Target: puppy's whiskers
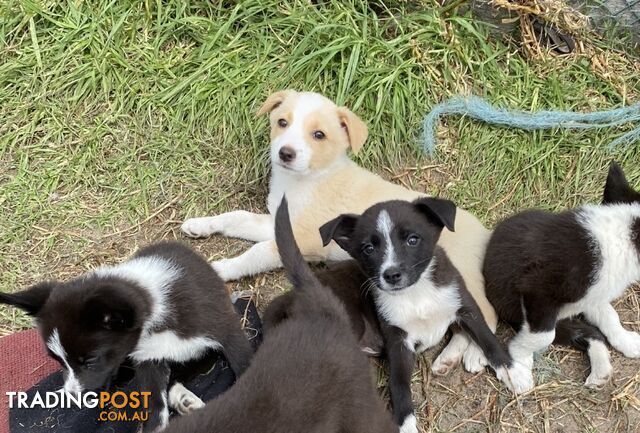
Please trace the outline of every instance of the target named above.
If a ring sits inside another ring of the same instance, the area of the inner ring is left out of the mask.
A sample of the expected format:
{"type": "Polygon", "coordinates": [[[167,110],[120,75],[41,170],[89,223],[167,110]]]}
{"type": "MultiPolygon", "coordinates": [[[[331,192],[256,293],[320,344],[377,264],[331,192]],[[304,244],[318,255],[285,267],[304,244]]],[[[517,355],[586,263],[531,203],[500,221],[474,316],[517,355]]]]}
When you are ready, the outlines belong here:
{"type": "Polygon", "coordinates": [[[418,262],[411,266],[412,269],[425,263],[429,263],[427,262],[431,261],[431,257],[424,259],[418,262]]]}
{"type": "Polygon", "coordinates": [[[360,287],[362,296],[366,296],[376,285],[376,281],[377,277],[370,277],[365,280],[360,287]]]}

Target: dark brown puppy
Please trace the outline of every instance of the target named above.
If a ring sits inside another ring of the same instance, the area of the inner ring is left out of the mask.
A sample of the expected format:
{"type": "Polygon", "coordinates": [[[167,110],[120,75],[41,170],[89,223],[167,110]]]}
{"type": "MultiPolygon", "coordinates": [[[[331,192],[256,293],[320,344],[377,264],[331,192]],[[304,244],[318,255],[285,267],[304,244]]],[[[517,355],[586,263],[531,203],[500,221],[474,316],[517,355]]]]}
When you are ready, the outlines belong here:
{"type": "MultiPolygon", "coordinates": [[[[344,304],[354,333],[361,349],[370,356],[380,356],[383,348],[383,340],[373,298],[369,289],[369,280],[360,269],[355,260],[340,262],[335,262],[328,264],[327,268],[316,271],[315,275],[322,284],[330,289],[337,298],[344,304]]],[[[262,319],[266,333],[282,321],[289,317],[297,291],[289,291],[273,300],[266,309],[262,319]]]]}
{"type": "Polygon", "coordinates": [[[267,333],[250,366],[231,389],[193,414],[173,420],[165,431],[172,433],[240,433],[244,432],[279,433],[321,432],[326,433],[358,432],[367,433],[389,433],[398,431],[375,388],[367,358],[359,349],[344,307],[328,288],[322,286],[302,257],[293,237],[286,202],[284,198],[276,215],[275,229],[276,240],[283,264],[297,293],[292,302],[288,318],[267,333]]]}

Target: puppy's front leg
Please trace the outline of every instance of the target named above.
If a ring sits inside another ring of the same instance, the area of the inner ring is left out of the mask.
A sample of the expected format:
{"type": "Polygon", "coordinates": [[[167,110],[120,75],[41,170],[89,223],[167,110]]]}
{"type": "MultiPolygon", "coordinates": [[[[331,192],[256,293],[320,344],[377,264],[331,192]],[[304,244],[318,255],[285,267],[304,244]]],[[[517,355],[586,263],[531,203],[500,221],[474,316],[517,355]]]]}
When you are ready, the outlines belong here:
{"type": "Polygon", "coordinates": [[[459,322],[477,344],[483,352],[491,366],[495,369],[502,366],[509,365],[511,361],[511,357],[500,343],[495,335],[488,326],[480,310],[471,297],[467,299],[463,300],[463,305],[459,310],[457,314],[459,322]]]}
{"type": "Polygon", "coordinates": [[[406,341],[407,334],[401,329],[383,322],[382,327],[382,331],[385,342],[386,355],[389,366],[389,385],[394,419],[400,427],[400,433],[418,433],[415,414],[412,402],[411,387],[411,378],[415,361],[415,353],[407,346],[406,341]]]}
{"type": "Polygon", "coordinates": [[[640,334],[624,329],[620,321],[619,316],[611,304],[603,304],[605,305],[595,306],[584,312],[587,321],[596,326],[606,337],[611,345],[625,356],[631,358],[636,358],[640,357],[640,334]]]}
{"type": "Polygon", "coordinates": [[[219,260],[212,263],[212,266],[224,281],[235,280],[246,276],[253,275],[280,267],[282,265],[275,241],[269,239],[268,241],[258,242],[245,252],[239,256],[232,258],[219,260]]]}
{"type": "Polygon", "coordinates": [[[143,428],[144,433],[159,431],[168,425],[169,418],[169,412],[167,398],[167,389],[169,381],[170,369],[166,363],[148,361],[139,364],[136,369],[136,378],[141,391],[145,391],[150,392],[147,411],[149,412],[149,417],[143,428]]]}
{"type": "Polygon", "coordinates": [[[181,227],[181,229],[185,235],[196,238],[209,236],[215,233],[220,233],[225,236],[243,239],[254,242],[260,242],[272,239],[274,238],[274,230],[273,219],[270,214],[258,214],[240,210],[225,213],[216,216],[208,217],[191,218],[184,221],[181,227]]]}
{"type": "Polygon", "coordinates": [[[457,314],[458,320],[474,341],[480,348],[491,366],[496,372],[497,377],[511,389],[514,393],[518,394],[530,390],[533,386],[533,379],[530,366],[521,364],[518,359],[513,360],[498,340],[487,324],[479,308],[471,296],[466,296],[462,295],[462,305],[457,314]]]}

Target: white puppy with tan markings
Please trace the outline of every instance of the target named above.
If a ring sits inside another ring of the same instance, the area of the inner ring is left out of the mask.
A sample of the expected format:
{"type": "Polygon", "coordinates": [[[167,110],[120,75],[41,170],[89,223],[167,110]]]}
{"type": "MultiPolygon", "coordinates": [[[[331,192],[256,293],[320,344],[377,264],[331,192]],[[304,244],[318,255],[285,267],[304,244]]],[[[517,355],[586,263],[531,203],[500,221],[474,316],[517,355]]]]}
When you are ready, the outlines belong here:
{"type": "MultiPolygon", "coordinates": [[[[216,216],[187,219],[182,226],[183,233],[192,237],[204,237],[216,233],[256,242],[249,250],[237,257],[215,261],[212,265],[221,277],[228,281],[278,268],[281,264],[274,238],[274,216],[282,195],[286,194],[296,239],[305,258],[310,261],[333,260],[345,260],[350,257],[334,242],[324,247],[319,231],[320,226],[344,213],[361,213],[376,203],[391,200],[412,200],[425,195],[387,181],[357,165],[346,155],[349,148],[355,153],[365,144],[368,133],[365,123],[347,107],[339,107],[321,94],[286,90],[271,94],[258,111],[258,115],[270,113],[272,171],[267,207],[270,214],[258,214],[245,211],[233,211],[216,216]]],[[[485,296],[482,269],[484,252],[490,233],[475,217],[461,209],[457,209],[454,233],[445,229],[438,243],[445,251],[462,276],[468,289],[480,308],[490,328],[495,331],[497,321],[495,313],[485,296]]],[[[457,336],[435,361],[431,369],[437,374],[446,374],[464,358],[465,369],[475,372],[485,367],[486,360],[477,346],[457,336]]]]}

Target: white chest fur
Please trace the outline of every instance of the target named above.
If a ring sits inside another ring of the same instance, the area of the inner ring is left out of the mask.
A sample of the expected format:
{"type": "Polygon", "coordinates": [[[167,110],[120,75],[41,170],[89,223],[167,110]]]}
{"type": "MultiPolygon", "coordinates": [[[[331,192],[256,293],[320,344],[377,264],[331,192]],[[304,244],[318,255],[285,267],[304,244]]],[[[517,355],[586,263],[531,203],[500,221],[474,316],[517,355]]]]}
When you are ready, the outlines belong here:
{"type": "Polygon", "coordinates": [[[631,226],[635,218],[640,218],[640,205],[634,204],[618,204],[605,206],[585,206],[581,209],[578,220],[587,231],[591,237],[597,253],[599,262],[593,276],[593,283],[582,299],[577,302],[564,306],[560,312],[560,319],[585,312],[590,306],[598,306],[610,303],[621,296],[630,285],[640,280],[640,259],[639,254],[631,238],[631,226]]]}
{"type": "Polygon", "coordinates": [[[272,166],[272,170],[269,193],[267,201],[267,206],[270,214],[274,216],[282,198],[283,194],[287,194],[289,209],[292,219],[308,206],[316,205],[313,201],[318,199],[318,192],[331,187],[326,187],[327,181],[335,177],[336,173],[345,167],[354,163],[345,156],[337,160],[330,166],[321,170],[317,170],[301,173],[291,171],[278,166],[272,166]]]}
{"type": "Polygon", "coordinates": [[[376,290],[376,303],[379,313],[385,318],[387,322],[405,331],[407,335],[405,342],[411,350],[419,349],[424,350],[437,344],[444,336],[449,326],[455,321],[457,312],[461,304],[458,291],[455,286],[436,287],[428,278],[422,277],[416,284],[400,291],[391,293],[376,290]]]}

